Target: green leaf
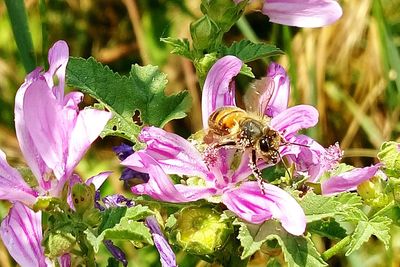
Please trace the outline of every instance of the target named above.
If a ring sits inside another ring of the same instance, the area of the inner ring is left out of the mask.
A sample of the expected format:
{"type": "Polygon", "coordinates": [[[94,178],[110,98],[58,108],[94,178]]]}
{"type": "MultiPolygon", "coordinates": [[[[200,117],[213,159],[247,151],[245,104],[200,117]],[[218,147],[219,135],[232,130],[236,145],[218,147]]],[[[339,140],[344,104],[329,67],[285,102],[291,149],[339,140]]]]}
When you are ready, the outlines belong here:
{"type": "Polygon", "coordinates": [[[376,236],[380,240],[384,243],[386,249],[388,249],[390,238],[389,229],[390,231],[390,225],[392,221],[389,218],[377,216],[369,220],[368,219],[359,221],[354,232],[351,237],[350,245],[345,255],[347,256],[354,252],[355,250],[359,249],[364,242],[367,242],[372,235],[376,236]]]}
{"type": "Polygon", "coordinates": [[[104,234],[101,234],[101,235],[97,237],[93,232],[88,229],[87,228],[84,232],[86,236],[86,238],[91,246],[92,246],[95,253],[98,253],[100,245],[101,245],[104,238],[104,234]]]}
{"type": "Polygon", "coordinates": [[[312,222],[307,224],[307,231],[311,233],[317,234],[320,236],[326,237],[330,239],[342,239],[347,236],[346,235],[346,230],[340,226],[340,225],[335,219],[331,218],[327,218],[322,220],[312,222]]]}
{"type": "Polygon", "coordinates": [[[113,227],[120,222],[121,219],[125,214],[128,208],[124,207],[111,207],[113,208],[106,209],[103,215],[103,218],[98,230],[99,235],[101,233],[105,230],[113,227]]]}
{"type": "Polygon", "coordinates": [[[288,233],[281,227],[279,223],[273,220],[267,221],[261,225],[246,224],[237,220],[233,223],[240,226],[238,238],[239,239],[244,250],[242,255],[242,259],[250,256],[260,249],[261,245],[266,241],[276,239],[281,247],[284,254],[285,261],[287,262],[289,267],[314,266],[328,266],[322,259],[321,256],[316,249],[310,238],[302,236],[294,236],[288,233]]]}
{"type": "Polygon", "coordinates": [[[241,59],[242,61],[247,62],[254,61],[254,60],[266,57],[270,57],[283,54],[281,50],[275,46],[270,44],[260,43],[254,43],[248,40],[243,40],[239,42],[233,42],[230,47],[225,47],[227,46],[221,48],[220,53],[222,56],[229,55],[233,55],[241,59]]]}
{"type": "Polygon", "coordinates": [[[306,216],[307,222],[311,222],[320,220],[324,218],[331,217],[337,214],[338,210],[337,209],[340,203],[331,197],[327,197],[315,194],[310,192],[306,194],[306,195],[300,202],[306,216]]]}
{"type": "Polygon", "coordinates": [[[144,243],[152,244],[152,239],[148,228],[144,224],[143,222],[136,222],[140,220],[154,213],[147,207],[139,205],[130,208],[122,207],[115,207],[107,209],[103,214],[103,219],[98,229],[98,236],[88,229],[85,231],[86,237],[90,244],[92,245],[95,252],[98,252],[99,247],[104,239],[112,239],[129,240],[136,244],[144,243]]]}
{"type": "Polygon", "coordinates": [[[87,59],[71,57],[67,67],[67,82],[70,86],[79,88],[85,93],[87,93],[96,99],[101,103],[109,110],[113,112],[114,118],[107,127],[106,135],[122,135],[136,144],[141,127],[132,120],[135,113],[139,112],[141,122],[146,125],[151,125],[162,127],[171,120],[186,117],[185,113],[190,107],[190,98],[186,92],[182,92],[178,94],[167,96],[163,93],[167,83],[166,75],[160,72],[157,67],[151,66],[142,67],[137,65],[133,65],[128,76],[122,76],[114,72],[108,67],[103,65],[92,58],[87,59]]]}
{"type": "Polygon", "coordinates": [[[358,194],[354,193],[343,193],[338,195],[334,198],[340,203],[340,209],[341,211],[345,211],[351,209],[359,207],[362,205],[362,199],[358,194]]]}
{"type": "Polygon", "coordinates": [[[400,144],[396,142],[390,141],[391,142],[387,142],[383,143],[377,156],[380,161],[384,164],[385,168],[385,173],[390,176],[395,177],[400,177],[400,144]]]}
{"type": "Polygon", "coordinates": [[[170,45],[173,47],[171,53],[183,56],[189,59],[193,60],[193,54],[190,48],[190,45],[188,39],[185,38],[183,39],[168,37],[166,38],[162,38],[160,39],[161,41],[170,45]]]}
{"type": "Polygon", "coordinates": [[[112,228],[107,229],[101,234],[104,235],[104,239],[119,240],[128,240],[133,242],[136,244],[144,242],[148,244],[153,244],[152,237],[149,229],[145,226],[143,222],[139,222],[123,218],[120,223],[116,225],[112,228]]]}
{"type": "Polygon", "coordinates": [[[135,221],[143,219],[151,215],[154,215],[154,212],[149,209],[149,207],[140,205],[139,205],[132,207],[128,208],[125,214],[124,218],[128,219],[129,220],[133,220],[135,221]]]}
{"type": "Polygon", "coordinates": [[[255,76],[252,71],[251,67],[246,64],[243,64],[243,65],[240,71],[240,74],[242,74],[251,78],[255,78],[255,76]]]}

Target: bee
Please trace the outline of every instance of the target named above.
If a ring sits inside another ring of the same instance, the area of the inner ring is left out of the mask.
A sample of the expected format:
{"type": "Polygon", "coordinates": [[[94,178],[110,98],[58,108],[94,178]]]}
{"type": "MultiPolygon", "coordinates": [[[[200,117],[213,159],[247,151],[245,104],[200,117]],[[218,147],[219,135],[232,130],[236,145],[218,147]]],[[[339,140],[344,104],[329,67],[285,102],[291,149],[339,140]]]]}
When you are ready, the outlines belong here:
{"type": "Polygon", "coordinates": [[[217,109],[211,113],[208,119],[209,129],[204,142],[209,144],[213,148],[228,147],[243,151],[250,150],[250,167],[260,186],[263,192],[261,172],[257,166],[257,160],[261,158],[268,164],[276,164],[281,158],[279,151],[280,146],[286,143],[284,139],[279,132],[270,127],[270,123],[271,117],[264,114],[264,110],[268,108],[268,104],[274,93],[273,85],[267,80],[263,79],[254,83],[245,96],[246,110],[235,106],[224,106],[217,109]],[[260,97],[265,98],[261,107],[258,100],[260,97]]]}

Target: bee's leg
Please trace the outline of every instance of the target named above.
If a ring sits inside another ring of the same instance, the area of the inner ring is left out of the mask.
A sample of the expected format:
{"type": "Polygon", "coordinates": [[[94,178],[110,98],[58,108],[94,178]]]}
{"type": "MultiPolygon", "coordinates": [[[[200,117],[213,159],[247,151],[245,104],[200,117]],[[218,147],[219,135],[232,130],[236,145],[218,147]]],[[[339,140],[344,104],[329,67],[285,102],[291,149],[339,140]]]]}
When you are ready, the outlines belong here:
{"type": "Polygon", "coordinates": [[[237,148],[238,145],[237,142],[236,142],[232,140],[223,140],[225,141],[217,142],[215,143],[210,146],[211,148],[218,149],[223,147],[226,148],[237,148]]]}
{"type": "Polygon", "coordinates": [[[256,150],[252,149],[252,152],[250,157],[250,161],[249,165],[256,179],[263,194],[267,193],[265,191],[265,190],[262,177],[261,172],[258,168],[256,164],[257,160],[256,150]]]}

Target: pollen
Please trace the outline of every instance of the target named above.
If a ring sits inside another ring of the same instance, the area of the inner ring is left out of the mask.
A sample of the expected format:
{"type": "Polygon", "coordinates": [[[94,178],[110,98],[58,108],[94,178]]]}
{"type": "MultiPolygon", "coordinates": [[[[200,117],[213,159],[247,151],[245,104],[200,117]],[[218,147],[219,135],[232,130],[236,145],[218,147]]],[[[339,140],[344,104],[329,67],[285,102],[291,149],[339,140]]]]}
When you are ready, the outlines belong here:
{"type": "Polygon", "coordinates": [[[217,148],[210,146],[209,146],[204,150],[203,155],[203,160],[206,164],[208,166],[212,167],[216,165],[218,160],[219,155],[218,150],[217,148]]]}

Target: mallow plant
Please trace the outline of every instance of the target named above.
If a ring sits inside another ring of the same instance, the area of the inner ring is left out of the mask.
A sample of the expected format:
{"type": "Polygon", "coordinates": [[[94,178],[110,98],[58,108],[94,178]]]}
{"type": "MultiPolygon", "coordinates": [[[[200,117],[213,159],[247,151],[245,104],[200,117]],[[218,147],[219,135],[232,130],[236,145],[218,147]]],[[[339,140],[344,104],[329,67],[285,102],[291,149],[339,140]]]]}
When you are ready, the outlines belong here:
{"type": "MultiPolygon", "coordinates": [[[[98,260],[107,252],[108,266],[128,265],[127,249],[155,246],[162,266],[184,266],[183,255],[224,266],[246,266],[254,253],[266,254],[269,266],[327,266],[330,258],[339,253],[352,254],[374,235],[388,248],[390,240],[390,228],[399,222],[398,212],[400,200],[400,144],[390,141],[383,144],[374,165],[357,167],[341,163],[343,153],[338,142],[325,147],[306,134],[305,130],[318,125],[318,109],[306,104],[290,105],[290,78],[285,69],[270,58],[285,53],[272,44],[242,40],[226,45],[223,37],[250,6],[248,0],[202,0],[200,8],[203,15],[190,24],[191,39],[163,38],[162,41],[172,46],[172,53],[188,58],[193,62],[201,89],[202,129],[186,138],[162,129],[168,122],[185,117],[190,108],[191,99],[187,91],[172,95],[163,93],[168,79],[156,66],[133,64],[128,75],[121,75],[91,58],[70,57],[66,41],[57,41],[48,51],[49,70],[44,71],[40,66],[27,75],[15,97],[15,130],[27,167],[18,169],[8,164],[5,153],[0,150],[0,198],[10,202],[10,209],[0,226],[1,239],[11,255],[20,266],[98,266],[98,260]],[[121,145],[112,148],[121,162],[121,180],[131,189],[123,194],[101,195],[99,189],[110,173],[120,170],[106,170],[93,177],[81,177],[73,171],[94,141],[116,135],[123,141],[121,145]],[[264,77],[255,77],[247,63],[261,59],[269,61],[264,77]],[[252,80],[241,101],[236,81],[240,75],[252,80]],[[317,236],[331,240],[332,245],[323,251],[312,242],[317,236]],[[97,101],[94,105],[83,108],[79,105],[85,93],[97,101]],[[140,114],[140,125],[132,120],[132,115],[140,114]],[[65,94],[65,84],[77,90],[65,94]]],[[[340,5],[335,0],[286,1],[252,1],[251,6],[269,17],[271,22],[300,27],[322,27],[335,22],[343,14],[340,5]]]]}

